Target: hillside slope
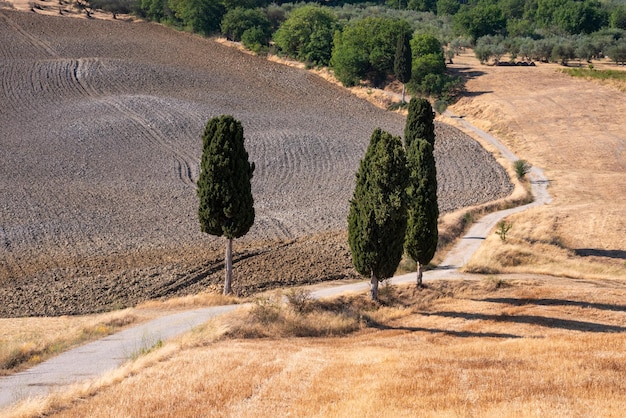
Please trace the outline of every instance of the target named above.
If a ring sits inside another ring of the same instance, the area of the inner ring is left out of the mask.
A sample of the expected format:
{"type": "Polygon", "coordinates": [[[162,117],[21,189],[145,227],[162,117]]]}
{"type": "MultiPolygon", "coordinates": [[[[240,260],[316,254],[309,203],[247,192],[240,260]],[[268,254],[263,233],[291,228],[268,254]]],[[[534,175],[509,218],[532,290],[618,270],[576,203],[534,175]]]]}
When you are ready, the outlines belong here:
{"type": "MultiPolygon", "coordinates": [[[[239,294],[283,284],[353,277],[345,235],[348,202],[353,189],[355,173],[372,131],[378,126],[399,136],[403,132],[404,117],[382,110],[301,69],[290,68],[222,46],[212,40],[172,30],[156,24],[76,19],[0,10],[0,49],[0,138],[3,156],[0,168],[3,196],[0,206],[0,316],[75,314],[124,306],[153,297],[194,292],[219,285],[221,277],[222,242],[199,233],[195,188],[201,149],[200,135],[208,118],[229,113],[243,122],[250,157],[256,164],[253,186],[257,221],[248,235],[236,243],[237,262],[234,288],[239,294]]],[[[473,140],[452,127],[439,124],[436,151],[441,212],[506,196],[512,187],[503,168],[473,140]]]]}

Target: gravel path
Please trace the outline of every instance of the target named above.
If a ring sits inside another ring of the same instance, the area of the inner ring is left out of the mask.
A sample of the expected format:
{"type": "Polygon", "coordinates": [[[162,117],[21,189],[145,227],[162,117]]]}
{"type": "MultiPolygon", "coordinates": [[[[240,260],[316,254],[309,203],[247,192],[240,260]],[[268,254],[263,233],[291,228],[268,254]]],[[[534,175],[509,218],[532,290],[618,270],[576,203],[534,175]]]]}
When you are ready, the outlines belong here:
{"type": "MultiPolygon", "coordinates": [[[[398,136],[403,133],[404,117],[384,111],[309,73],[252,56],[209,40],[150,24],[74,19],[0,10],[0,146],[2,150],[0,165],[0,316],[81,314],[126,306],[154,297],[190,293],[219,285],[222,241],[198,232],[195,187],[201,151],[200,135],[208,118],[229,112],[243,122],[248,150],[257,167],[253,181],[257,222],[236,249],[240,254],[235,290],[243,294],[270,287],[354,276],[345,242],[347,208],[354,184],[354,176],[373,130],[378,126],[398,136]]],[[[441,211],[445,212],[505,196],[513,189],[502,167],[473,140],[451,126],[438,124],[436,150],[441,211]]]]}

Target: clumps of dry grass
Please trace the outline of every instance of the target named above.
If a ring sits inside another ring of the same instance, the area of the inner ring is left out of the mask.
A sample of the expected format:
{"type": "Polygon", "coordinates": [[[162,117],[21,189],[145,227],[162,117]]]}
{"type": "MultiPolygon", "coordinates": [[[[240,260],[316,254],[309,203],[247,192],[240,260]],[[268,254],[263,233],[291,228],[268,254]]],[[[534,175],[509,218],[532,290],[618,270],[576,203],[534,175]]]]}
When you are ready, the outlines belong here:
{"type": "Polygon", "coordinates": [[[383,324],[417,312],[429,311],[436,302],[446,298],[462,298],[482,292],[496,290],[505,286],[504,282],[494,278],[494,284],[482,287],[477,281],[443,281],[431,283],[419,290],[412,286],[394,286],[383,283],[379,291],[379,301],[375,302],[367,294],[341,296],[331,299],[316,300],[311,298],[310,293],[302,290],[291,290],[284,295],[279,292],[255,299],[248,310],[237,312],[227,317],[223,326],[225,330],[220,338],[241,338],[245,339],[303,337],[332,337],[349,335],[367,328],[378,328],[383,324]]]}
{"type": "Polygon", "coordinates": [[[283,303],[283,297],[279,292],[269,296],[256,298],[247,311],[232,315],[228,323],[228,330],[224,336],[228,338],[273,338],[296,337],[323,337],[345,335],[360,329],[363,325],[358,316],[352,309],[339,308],[330,304],[312,299],[304,293],[293,293],[287,298],[287,303],[283,303]]]}
{"type": "Polygon", "coordinates": [[[172,298],[165,300],[152,300],[144,302],[137,306],[137,309],[144,309],[148,310],[152,309],[165,310],[190,309],[199,307],[218,306],[237,304],[245,302],[241,299],[233,296],[229,296],[221,294],[205,292],[207,293],[202,293],[180,297],[172,298]]]}
{"type": "Polygon", "coordinates": [[[480,274],[524,273],[545,274],[556,276],[576,278],[599,279],[615,277],[626,277],[626,266],[619,260],[605,258],[596,260],[592,257],[581,257],[576,255],[575,251],[567,247],[558,233],[560,220],[556,217],[546,217],[543,209],[535,209],[530,212],[532,216],[520,214],[510,217],[516,226],[507,235],[507,240],[503,241],[494,234],[489,235],[485,242],[463,268],[465,272],[480,274]]]}

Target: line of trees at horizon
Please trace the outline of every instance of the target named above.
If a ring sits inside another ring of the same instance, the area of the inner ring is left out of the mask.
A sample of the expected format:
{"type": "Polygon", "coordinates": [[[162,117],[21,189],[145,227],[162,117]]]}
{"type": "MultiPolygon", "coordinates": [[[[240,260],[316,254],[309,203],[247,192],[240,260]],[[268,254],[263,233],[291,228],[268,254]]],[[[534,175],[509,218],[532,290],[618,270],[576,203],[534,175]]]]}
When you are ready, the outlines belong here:
{"type": "Polygon", "coordinates": [[[478,59],[484,63],[511,60],[558,62],[566,66],[571,60],[587,61],[608,56],[617,64],[626,63],[626,0],[620,0],[436,0],[334,1],[293,3],[263,0],[85,0],[93,7],[114,12],[130,12],[144,18],[203,35],[221,35],[259,54],[270,52],[304,62],[309,66],[329,67],[345,86],[363,85],[380,88],[398,79],[411,96],[438,98],[442,103],[452,102],[464,89],[463,79],[450,75],[446,67],[464,47],[472,47],[478,59]],[[412,53],[410,78],[406,81],[400,80],[393,66],[398,39],[409,37],[412,53]]]}

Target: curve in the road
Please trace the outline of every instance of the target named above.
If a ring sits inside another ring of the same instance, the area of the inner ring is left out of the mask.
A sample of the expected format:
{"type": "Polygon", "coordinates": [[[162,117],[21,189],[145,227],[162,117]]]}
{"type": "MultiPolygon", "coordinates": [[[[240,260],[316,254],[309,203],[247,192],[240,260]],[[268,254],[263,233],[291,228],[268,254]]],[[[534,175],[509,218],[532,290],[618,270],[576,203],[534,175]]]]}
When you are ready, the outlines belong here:
{"type": "MultiPolygon", "coordinates": [[[[136,352],[148,345],[174,337],[188,331],[213,317],[236,309],[239,305],[230,305],[192,310],[159,318],[64,353],[28,370],[0,379],[0,410],[26,398],[47,395],[53,389],[97,377],[120,366],[136,352]]],[[[529,173],[534,201],[530,204],[492,213],[478,220],[453,248],[437,269],[425,273],[425,278],[449,277],[457,273],[458,269],[466,263],[498,222],[507,216],[537,206],[550,203],[551,198],[547,190],[548,182],[541,169],[533,167],[529,173]]],[[[312,292],[312,297],[317,298],[334,296],[347,292],[367,291],[368,285],[367,281],[353,284],[331,287],[312,292]]],[[[462,125],[496,147],[505,158],[513,162],[518,158],[493,136],[473,126],[463,119],[459,119],[462,125]]],[[[405,283],[415,280],[415,273],[395,277],[390,281],[394,284],[405,283]]],[[[448,116],[455,117],[450,112],[448,116]]]]}

